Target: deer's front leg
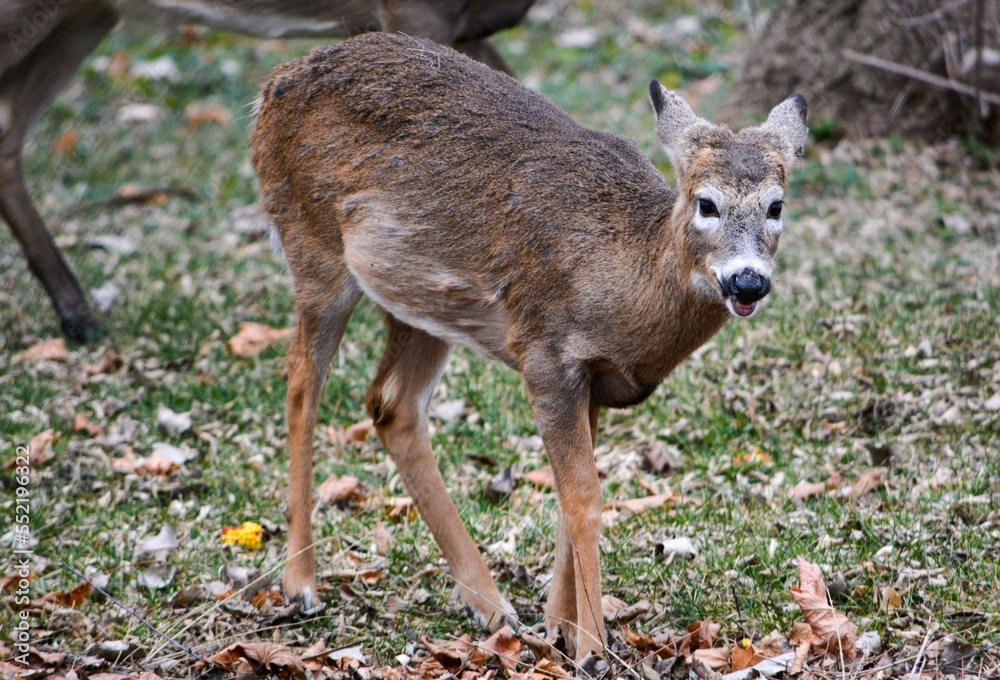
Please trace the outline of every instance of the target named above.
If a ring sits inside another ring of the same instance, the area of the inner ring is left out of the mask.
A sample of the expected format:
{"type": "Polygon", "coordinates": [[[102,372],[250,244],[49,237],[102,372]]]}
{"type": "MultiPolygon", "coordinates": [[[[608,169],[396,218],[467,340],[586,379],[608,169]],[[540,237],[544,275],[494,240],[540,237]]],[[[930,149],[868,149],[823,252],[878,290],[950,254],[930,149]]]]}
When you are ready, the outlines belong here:
{"type": "Polygon", "coordinates": [[[594,455],[592,420],[596,421],[596,415],[589,405],[590,393],[583,384],[566,390],[567,381],[557,381],[558,389],[551,389],[538,382],[528,384],[537,421],[553,471],[560,505],[560,515],[553,582],[546,611],[549,629],[559,624],[565,636],[569,651],[580,661],[592,651],[602,652],[606,644],[601,605],[601,582],[599,556],[602,498],[594,455]]]}

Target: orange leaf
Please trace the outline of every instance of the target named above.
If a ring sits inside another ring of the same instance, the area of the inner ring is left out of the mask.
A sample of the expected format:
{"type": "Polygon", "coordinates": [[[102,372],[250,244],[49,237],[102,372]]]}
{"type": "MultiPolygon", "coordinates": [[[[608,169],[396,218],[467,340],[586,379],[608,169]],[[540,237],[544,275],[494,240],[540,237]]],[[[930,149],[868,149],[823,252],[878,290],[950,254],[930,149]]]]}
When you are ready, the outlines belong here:
{"type": "Polygon", "coordinates": [[[629,628],[626,632],[626,642],[641,651],[648,651],[654,647],[652,635],[640,633],[629,628]]]}
{"type": "Polygon", "coordinates": [[[721,625],[707,620],[700,620],[689,625],[686,630],[687,634],[681,648],[681,652],[687,657],[692,652],[701,649],[708,649],[712,647],[716,636],[721,629],[721,625]]]}
{"type": "Polygon", "coordinates": [[[35,574],[30,574],[26,577],[22,577],[19,573],[16,572],[0,579],[0,592],[8,593],[17,590],[20,586],[20,581],[25,578],[29,583],[34,581],[39,577],[35,574]]]}
{"type": "Polygon", "coordinates": [[[227,109],[220,107],[210,107],[204,108],[193,104],[187,111],[186,116],[186,123],[188,128],[192,130],[196,129],[206,123],[214,122],[224,125],[231,123],[233,120],[233,116],[227,109]]]}
{"type": "Polygon", "coordinates": [[[555,484],[553,472],[551,466],[544,466],[544,467],[526,472],[524,476],[534,487],[541,489],[555,489],[555,484]]]}
{"type": "Polygon", "coordinates": [[[672,658],[675,654],[676,645],[670,633],[666,632],[661,633],[654,637],[647,634],[642,634],[629,629],[626,632],[626,641],[644,653],[654,653],[659,657],[663,659],[672,658]]]}
{"type": "Polygon", "coordinates": [[[49,340],[43,341],[36,344],[21,353],[21,358],[27,360],[36,362],[47,361],[53,361],[64,362],[69,359],[69,353],[64,338],[55,338],[49,340]]]}
{"type": "Polygon", "coordinates": [[[54,592],[50,593],[43,598],[48,601],[53,602],[63,607],[72,608],[77,608],[90,597],[93,591],[93,586],[89,583],[85,581],[76,586],[70,593],[54,592]]]}
{"type": "Polygon", "coordinates": [[[103,432],[103,427],[93,424],[84,413],[76,413],[74,421],[74,430],[77,432],[85,433],[92,437],[100,436],[103,432]]]}
{"type": "Polygon", "coordinates": [[[74,130],[69,130],[58,137],[53,145],[53,149],[59,156],[67,156],[75,149],[79,141],[79,133],[74,130]]]}
{"type": "Polygon", "coordinates": [[[510,674],[520,663],[521,642],[513,633],[509,626],[505,625],[497,631],[481,645],[481,648],[489,654],[496,655],[502,667],[510,674]]]}
{"type": "Polygon", "coordinates": [[[766,658],[758,653],[757,649],[751,644],[747,649],[740,646],[734,646],[732,653],[732,671],[735,672],[751,667],[762,661],[766,658]]]}
{"type": "Polygon", "coordinates": [[[843,656],[852,661],[856,654],[857,626],[844,614],[834,609],[828,602],[828,593],[819,568],[800,557],[798,559],[800,583],[799,588],[791,587],[791,592],[801,608],[815,638],[812,643],[814,648],[843,656]]]}
{"type": "Polygon", "coordinates": [[[281,329],[272,328],[265,325],[249,322],[243,322],[239,332],[229,340],[230,349],[236,355],[244,357],[255,357],[270,345],[289,336],[295,331],[291,328],[281,329]]]}

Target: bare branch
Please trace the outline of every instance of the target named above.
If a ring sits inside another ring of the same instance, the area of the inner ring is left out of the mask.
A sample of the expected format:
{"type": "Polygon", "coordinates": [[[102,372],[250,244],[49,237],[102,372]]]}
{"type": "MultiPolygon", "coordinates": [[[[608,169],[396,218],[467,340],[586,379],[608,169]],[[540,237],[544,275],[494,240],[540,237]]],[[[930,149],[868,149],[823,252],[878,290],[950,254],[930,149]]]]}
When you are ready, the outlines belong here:
{"type": "Polygon", "coordinates": [[[915,17],[896,20],[897,24],[905,26],[918,26],[925,25],[948,15],[948,13],[967,4],[971,0],[953,0],[953,1],[929,13],[915,17]]]}
{"type": "Polygon", "coordinates": [[[924,72],[910,67],[885,60],[874,56],[861,54],[849,49],[845,49],[841,52],[847,59],[875,68],[913,79],[932,86],[953,91],[964,96],[974,98],[978,95],[981,102],[1000,106],[1000,95],[988,92],[984,92],[966,84],[924,72]]]}

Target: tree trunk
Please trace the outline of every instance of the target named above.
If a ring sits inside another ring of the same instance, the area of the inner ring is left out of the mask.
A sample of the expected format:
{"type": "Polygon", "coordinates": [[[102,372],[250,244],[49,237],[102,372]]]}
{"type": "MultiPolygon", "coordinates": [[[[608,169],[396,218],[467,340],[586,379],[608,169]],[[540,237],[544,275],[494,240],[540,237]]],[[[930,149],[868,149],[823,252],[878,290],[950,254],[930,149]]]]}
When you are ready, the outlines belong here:
{"type": "Polygon", "coordinates": [[[749,113],[764,114],[784,97],[797,92],[808,97],[811,126],[836,127],[853,136],[899,135],[933,142],[955,132],[974,132],[992,143],[1000,143],[1000,3],[996,0],[786,0],[773,16],[745,60],[743,70],[724,107],[733,123],[744,122],[733,118],[749,113]],[[926,83],[924,76],[938,76],[938,84],[926,83]],[[909,75],[898,74],[899,67],[910,67],[909,75]],[[966,86],[963,95],[948,85],[966,86]]]}

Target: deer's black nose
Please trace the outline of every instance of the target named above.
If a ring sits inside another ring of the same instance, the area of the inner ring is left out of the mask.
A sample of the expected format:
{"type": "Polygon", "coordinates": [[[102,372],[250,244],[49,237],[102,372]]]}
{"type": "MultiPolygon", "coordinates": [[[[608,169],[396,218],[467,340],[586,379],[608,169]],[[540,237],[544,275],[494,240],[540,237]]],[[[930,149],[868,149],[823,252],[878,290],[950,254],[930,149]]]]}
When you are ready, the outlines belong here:
{"type": "Polygon", "coordinates": [[[765,297],[770,292],[770,279],[749,267],[723,281],[722,286],[726,295],[744,304],[754,303],[765,297]]]}

